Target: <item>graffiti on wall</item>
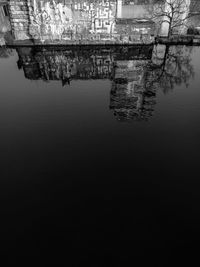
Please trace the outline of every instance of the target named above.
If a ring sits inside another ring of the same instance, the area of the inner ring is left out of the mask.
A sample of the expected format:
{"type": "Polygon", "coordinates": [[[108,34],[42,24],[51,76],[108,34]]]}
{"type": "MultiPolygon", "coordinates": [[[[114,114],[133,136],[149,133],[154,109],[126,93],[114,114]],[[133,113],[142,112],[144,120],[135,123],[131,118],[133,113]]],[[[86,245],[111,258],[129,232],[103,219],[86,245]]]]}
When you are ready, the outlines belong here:
{"type": "Polygon", "coordinates": [[[35,39],[58,39],[73,40],[73,38],[78,38],[82,39],[91,34],[94,36],[102,33],[111,35],[114,31],[115,26],[116,6],[116,1],[109,0],[99,1],[75,1],[69,1],[51,0],[53,1],[32,0],[32,4],[29,8],[30,24],[29,30],[29,34],[35,39]]]}

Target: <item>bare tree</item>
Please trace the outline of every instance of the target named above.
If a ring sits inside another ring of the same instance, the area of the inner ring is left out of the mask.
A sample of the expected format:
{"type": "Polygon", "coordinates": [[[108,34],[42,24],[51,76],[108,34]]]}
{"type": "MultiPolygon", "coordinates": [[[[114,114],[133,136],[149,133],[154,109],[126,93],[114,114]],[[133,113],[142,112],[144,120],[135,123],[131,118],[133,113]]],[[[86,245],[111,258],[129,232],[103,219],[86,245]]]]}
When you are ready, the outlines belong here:
{"type": "Polygon", "coordinates": [[[163,34],[169,37],[175,32],[179,32],[179,34],[182,30],[187,28],[187,19],[195,14],[190,13],[191,5],[195,5],[197,4],[193,1],[187,0],[154,0],[154,4],[148,7],[151,19],[155,21],[157,25],[159,32],[160,30],[159,34],[163,34]]]}

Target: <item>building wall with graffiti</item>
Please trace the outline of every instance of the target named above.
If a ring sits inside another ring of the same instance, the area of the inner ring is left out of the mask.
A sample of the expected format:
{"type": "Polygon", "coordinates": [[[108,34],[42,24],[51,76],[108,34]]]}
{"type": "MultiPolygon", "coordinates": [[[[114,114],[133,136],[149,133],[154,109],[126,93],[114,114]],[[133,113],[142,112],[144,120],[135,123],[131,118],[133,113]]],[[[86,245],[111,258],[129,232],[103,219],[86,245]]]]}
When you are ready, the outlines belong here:
{"type": "Polygon", "coordinates": [[[116,0],[91,0],[87,1],[81,0],[71,0],[67,1],[63,0],[23,0],[21,1],[10,1],[11,18],[13,27],[14,34],[16,39],[43,39],[41,40],[50,39],[64,39],[68,40],[75,39],[82,39],[93,34],[107,34],[111,35],[114,31],[114,26],[116,15],[116,0]]]}
{"type": "MultiPolygon", "coordinates": [[[[122,0],[14,0],[9,2],[12,31],[15,40],[24,40],[28,39],[35,40],[39,40],[42,42],[59,40],[57,41],[79,42],[81,43],[95,41],[112,41],[115,43],[133,42],[137,41],[126,36],[137,35],[135,30],[132,32],[133,24],[137,31],[141,35],[147,33],[148,37],[152,36],[152,30],[154,26],[152,23],[147,23],[141,20],[140,25],[137,21],[127,20],[117,17],[121,13],[122,5],[122,0]]],[[[139,37],[138,41],[141,41],[139,37]]]]}

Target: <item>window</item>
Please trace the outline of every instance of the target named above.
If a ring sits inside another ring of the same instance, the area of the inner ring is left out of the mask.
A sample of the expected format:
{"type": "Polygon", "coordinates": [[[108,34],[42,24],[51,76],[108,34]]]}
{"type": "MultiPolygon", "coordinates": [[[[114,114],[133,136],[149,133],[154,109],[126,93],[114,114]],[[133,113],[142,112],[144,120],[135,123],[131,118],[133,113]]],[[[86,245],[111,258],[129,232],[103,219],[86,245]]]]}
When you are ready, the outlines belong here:
{"type": "Polygon", "coordinates": [[[3,8],[4,16],[9,16],[8,8],[7,5],[4,5],[3,8]]]}

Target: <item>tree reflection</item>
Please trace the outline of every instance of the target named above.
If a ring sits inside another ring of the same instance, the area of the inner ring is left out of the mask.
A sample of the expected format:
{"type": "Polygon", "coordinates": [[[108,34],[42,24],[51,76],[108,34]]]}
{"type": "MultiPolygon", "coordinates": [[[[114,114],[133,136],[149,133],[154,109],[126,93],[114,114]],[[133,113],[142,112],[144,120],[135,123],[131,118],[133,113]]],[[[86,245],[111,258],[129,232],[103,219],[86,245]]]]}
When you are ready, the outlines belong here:
{"type": "Polygon", "coordinates": [[[0,58],[8,58],[13,55],[13,49],[9,49],[4,46],[2,47],[0,47],[0,58]]]}
{"type": "Polygon", "coordinates": [[[168,93],[169,91],[173,90],[175,86],[183,84],[187,87],[189,86],[190,79],[194,77],[194,69],[191,60],[191,51],[192,47],[180,46],[171,46],[159,45],[154,47],[154,50],[152,56],[152,61],[147,65],[146,88],[156,87],[162,89],[164,93],[168,93]]]}

